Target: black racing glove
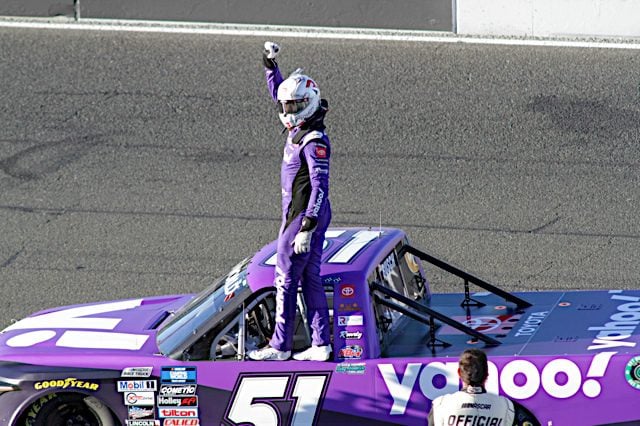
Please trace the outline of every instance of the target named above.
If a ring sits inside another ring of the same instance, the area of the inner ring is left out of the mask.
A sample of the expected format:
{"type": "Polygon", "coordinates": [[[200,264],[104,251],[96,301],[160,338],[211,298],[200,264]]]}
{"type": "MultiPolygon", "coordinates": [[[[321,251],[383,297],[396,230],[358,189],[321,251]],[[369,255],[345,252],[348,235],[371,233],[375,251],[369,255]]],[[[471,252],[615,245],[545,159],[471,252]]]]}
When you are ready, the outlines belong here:
{"type": "Polygon", "coordinates": [[[266,68],[270,69],[274,69],[277,67],[277,63],[274,59],[278,56],[280,49],[279,45],[277,43],[266,41],[264,44],[263,59],[263,63],[266,68]]]}
{"type": "Polygon", "coordinates": [[[316,226],[318,221],[317,218],[313,218],[305,216],[302,221],[302,224],[300,230],[302,232],[307,231],[314,230],[316,226]]]}

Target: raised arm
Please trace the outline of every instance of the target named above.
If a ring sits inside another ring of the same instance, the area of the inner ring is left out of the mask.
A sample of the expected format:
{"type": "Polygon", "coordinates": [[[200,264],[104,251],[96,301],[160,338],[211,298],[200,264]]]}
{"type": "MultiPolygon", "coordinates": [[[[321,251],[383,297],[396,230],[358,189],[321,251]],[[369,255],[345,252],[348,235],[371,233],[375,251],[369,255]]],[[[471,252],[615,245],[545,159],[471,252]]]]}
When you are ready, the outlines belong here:
{"type": "Polygon", "coordinates": [[[267,84],[272,98],[274,102],[277,102],[277,90],[283,79],[277,63],[275,60],[280,51],[279,45],[273,42],[268,41],[264,43],[263,60],[267,84]]]}

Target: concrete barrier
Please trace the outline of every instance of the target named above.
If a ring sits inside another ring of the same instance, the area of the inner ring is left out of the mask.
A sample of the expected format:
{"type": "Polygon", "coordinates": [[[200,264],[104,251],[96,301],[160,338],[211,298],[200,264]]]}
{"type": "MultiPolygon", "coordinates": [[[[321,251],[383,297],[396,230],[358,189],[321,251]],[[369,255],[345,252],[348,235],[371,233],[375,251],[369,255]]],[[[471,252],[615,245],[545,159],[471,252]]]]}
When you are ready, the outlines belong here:
{"type": "Polygon", "coordinates": [[[47,17],[62,16],[75,17],[74,0],[53,0],[49,1],[43,0],[2,0],[0,3],[0,15],[5,16],[47,17]]]}
{"type": "Polygon", "coordinates": [[[0,16],[50,17],[63,16],[82,20],[83,18],[249,24],[316,26],[344,28],[415,30],[452,32],[463,35],[528,37],[565,37],[640,38],[640,0],[385,0],[311,0],[302,3],[288,0],[179,0],[2,0],[0,4],[0,16]]]}
{"type": "Polygon", "coordinates": [[[640,0],[634,0],[457,0],[456,8],[457,24],[457,33],[468,35],[517,36],[540,37],[616,37],[631,38],[640,37],[640,0]]]}
{"type": "Polygon", "coordinates": [[[451,0],[312,0],[302,2],[287,0],[116,0],[1,0],[0,5],[0,15],[11,16],[33,16],[37,17],[62,15],[73,16],[75,7],[75,14],[81,18],[196,22],[215,23],[315,26],[442,31],[452,32],[453,27],[453,10],[451,0]]]}

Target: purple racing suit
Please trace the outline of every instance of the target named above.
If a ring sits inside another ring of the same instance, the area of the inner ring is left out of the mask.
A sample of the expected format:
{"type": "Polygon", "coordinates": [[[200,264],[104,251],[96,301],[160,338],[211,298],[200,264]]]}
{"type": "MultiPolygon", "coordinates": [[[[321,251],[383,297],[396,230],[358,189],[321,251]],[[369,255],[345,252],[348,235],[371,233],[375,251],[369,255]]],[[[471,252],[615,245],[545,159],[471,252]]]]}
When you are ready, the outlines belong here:
{"type": "MultiPolygon", "coordinates": [[[[311,330],[313,346],[322,346],[330,344],[329,317],[328,305],[320,275],[320,266],[325,232],[331,220],[331,209],[329,199],[329,160],[331,151],[329,137],[325,134],[324,117],[328,107],[326,101],[322,100],[320,108],[301,126],[290,130],[285,144],[281,169],[282,221],[278,238],[275,285],[276,285],[276,306],[275,329],[270,343],[271,347],[283,351],[293,350],[293,343],[298,285],[300,283],[307,311],[307,320],[311,330]],[[312,234],[310,251],[306,253],[294,254],[293,242],[296,235],[301,229],[305,217],[317,224],[312,234]]],[[[283,79],[279,69],[276,65],[273,69],[265,68],[267,83],[273,100],[277,102],[277,90],[283,79]]]]}

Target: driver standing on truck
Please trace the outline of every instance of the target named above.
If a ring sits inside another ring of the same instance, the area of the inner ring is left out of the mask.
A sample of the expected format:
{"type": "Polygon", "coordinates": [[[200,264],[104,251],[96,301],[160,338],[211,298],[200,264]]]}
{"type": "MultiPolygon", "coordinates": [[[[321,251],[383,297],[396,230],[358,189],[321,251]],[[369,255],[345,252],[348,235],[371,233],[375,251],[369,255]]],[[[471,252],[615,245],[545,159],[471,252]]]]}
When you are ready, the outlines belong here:
{"type": "Polygon", "coordinates": [[[275,60],[281,48],[274,42],[265,42],[263,56],[267,83],[272,97],[278,106],[279,118],[288,131],[281,168],[282,220],[277,243],[277,258],[275,271],[276,301],[275,325],[273,335],[267,347],[249,352],[248,357],[254,360],[288,360],[292,353],[298,286],[300,282],[307,311],[307,319],[312,333],[312,346],[305,351],[292,355],[297,360],[327,361],[332,353],[329,331],[329,311],[320,274],[321,258],[325,233],[331,219],[331,209],[329,201],[329,160],[331,152],[330,141],[325,132],[324,118],[328,108],[327,100],[321,99],[317,84],[299,69],[284,80],[275,60]]]}
{"type": "Polygon", "coordinates": [[[467,349],[460,355],[458,373],[463,385],[460,391],[438,397],[433,401],[428,421],[429,426],[458,425],[516,426],[539,426],[538,422],[525,408],[505,397],[493,394],[487,393],[484,385],[488,376],[488,367],[487,356],[483,351],[476,349],[467,349]]]}

